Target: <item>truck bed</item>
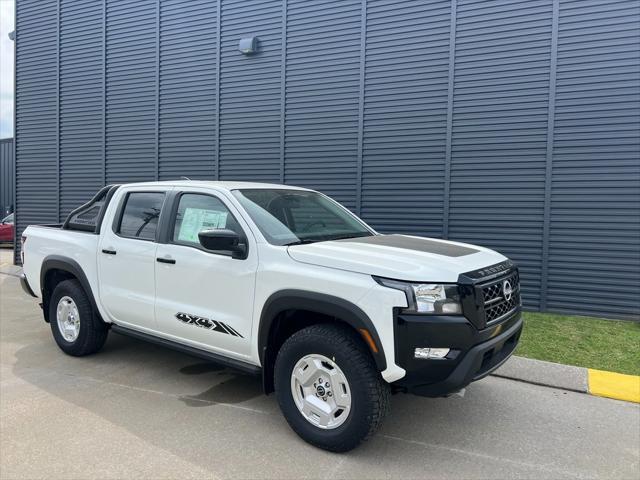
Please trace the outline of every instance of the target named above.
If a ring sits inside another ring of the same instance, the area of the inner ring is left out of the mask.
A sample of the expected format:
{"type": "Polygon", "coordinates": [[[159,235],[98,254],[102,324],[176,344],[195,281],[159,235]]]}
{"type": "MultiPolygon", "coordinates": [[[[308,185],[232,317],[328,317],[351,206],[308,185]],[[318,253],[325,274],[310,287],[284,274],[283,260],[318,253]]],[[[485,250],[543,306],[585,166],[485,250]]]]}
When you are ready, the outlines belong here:
{"type": "Polygon", "coordinates": [[[36,295],[40,296],[41,289],[40,282],[40,274],[43,263],[47,258],[51,259],[57,256],[63,256],[72,259],[80,265],[92,287],[97,286],[96,272],[97,252],[100,236],[94,233],[67,229],[63,229],[61,225],[31,225],[24,231],[23,235],[26,239],[23,247],[24,253],[23,271],[31,288],[36,295]]]}

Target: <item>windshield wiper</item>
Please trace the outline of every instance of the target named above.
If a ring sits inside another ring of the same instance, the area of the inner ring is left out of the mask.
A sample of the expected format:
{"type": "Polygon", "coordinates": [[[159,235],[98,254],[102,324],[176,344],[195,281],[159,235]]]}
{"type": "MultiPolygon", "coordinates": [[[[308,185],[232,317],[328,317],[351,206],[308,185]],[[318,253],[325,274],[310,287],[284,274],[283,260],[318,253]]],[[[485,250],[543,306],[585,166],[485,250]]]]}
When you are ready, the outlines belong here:
{"type": "Polygon", "coordinates": [[[300,239],[302,240],[293,241],[289,243],[284,244],[283,246],[291,246],[298,245],[315,243],[319,241],[320,240],[308,239],[300,239]]]}
{"type": "Polygon", "coordinates": [[[338,235],[334,236],[330,238],[310,239],[300,239],[283,245],[286,246],[291,246],[295,245],[308,244],[320,242],[324,242],[338,240],[363,237],[370,236],[374,236],[369,232],[361,232],[359,233],[353,233],[338,235]]]}
{"type": "Polygon", "coordinates": [[[350,234],[338,235],[329,239],[323,240],[324,241],[342,240],[345,239],[358,238],[370,236],[374,235],[368,232],[362,232],[364,233],[350,234]]]}

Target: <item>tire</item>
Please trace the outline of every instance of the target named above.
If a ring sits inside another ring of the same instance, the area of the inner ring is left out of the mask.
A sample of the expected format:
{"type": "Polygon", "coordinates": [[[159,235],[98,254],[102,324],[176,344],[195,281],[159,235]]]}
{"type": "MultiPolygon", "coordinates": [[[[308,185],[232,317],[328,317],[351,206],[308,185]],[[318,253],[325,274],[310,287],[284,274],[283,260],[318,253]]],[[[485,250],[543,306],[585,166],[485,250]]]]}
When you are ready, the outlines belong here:
{"type": "Polygon", "coordinates": [[[66,354],[74,356],[85,356],[99,351],[105,343],[108,333],[108,326],[102,321],[94,310],[88,297],[78,280],[65,280],[57,285],[54,290],[49,305],[49,320],[53,336],[57,344],[66,354]],[[69,325],[78,323],[77,332],[72,326],[63,333],[63,325],[69,325]],[[60,306],[62,325],[58,318],[58,312],[60,306]]]}
{"type": "Polygon", "coordinates": [[[370,437],[378,429],[389,410],[390,396],[390,387],[382,378],[361,338],[347,326],[328,324],[316,324],[298,331],[285,341],[277,355],[275,366],[275,390],[279,405],[290,427],[305,441],[317,447],[334,452],[345,452],[351,450],[370,437]],[[303,383],[293,375],[295,370],[299,376],[304,376],[309,365],[316,366],[318,361],[328,369],[332,377],[345,378],[348,384],[331,382],[331,392],[337,392],[332,396],[318,396],[326,393],[324,387],[318,392],[315,378],[312,383],[303,383]],[[302,399],[309,399],[315,402],[338,401],[339,391],[350,395],[350,405],[348,409],[339,407],[329,415],[315,418],[314,404],[302,399]],[[306,404],[311,415],[302,414],[306,404]],[[328,426],[327,419],[337,425],[328,426]],[[307,390],[315,393],[304,395],[307,390]],[[325,426],[319,426],[320,422],[325,422],[325,426]]]}

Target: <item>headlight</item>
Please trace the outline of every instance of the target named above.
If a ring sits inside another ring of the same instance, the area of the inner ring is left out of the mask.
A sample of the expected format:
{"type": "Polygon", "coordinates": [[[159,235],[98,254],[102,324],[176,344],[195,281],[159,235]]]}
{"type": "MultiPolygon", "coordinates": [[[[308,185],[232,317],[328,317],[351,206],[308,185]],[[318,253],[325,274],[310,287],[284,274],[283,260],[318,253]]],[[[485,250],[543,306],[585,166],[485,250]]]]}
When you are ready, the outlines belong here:
{"type": "Polygon", "coordinates": [[[411,313],[439,314],[446,315],[458,315],[462,314],[462,308],[458,291],[457,285],[451,284],[411,283],[374,277],[377,282],[384,286],[404,291],[407,297],[408,306],[402,312],[411,313]]]}

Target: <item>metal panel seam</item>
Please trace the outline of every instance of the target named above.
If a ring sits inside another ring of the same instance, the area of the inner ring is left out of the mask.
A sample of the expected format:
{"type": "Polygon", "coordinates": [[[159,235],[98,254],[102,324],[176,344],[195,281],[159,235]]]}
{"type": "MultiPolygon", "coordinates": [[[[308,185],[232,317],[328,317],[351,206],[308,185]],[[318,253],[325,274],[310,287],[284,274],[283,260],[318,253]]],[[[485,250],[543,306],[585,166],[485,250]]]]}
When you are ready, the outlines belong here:
{"type": "Polygon", "coordinates": [[[13,77],[13,147],[14,175],[13,189],[14,197],[14,232],[13,261],[14,265],[18,265],[18,228],[19,224],[18,201],[18,190],[17,152],[17,78],[17,55],[19,38],[18,33],[17,8],[17,1],[14,1],[14,39],[13,64],[14,68],[13,77]]]}
{"type": "Polygon", "coordinates": [[[56,187],[57,195],[57,218],[56,222],[60,222],[61,208],[61,159],[60,136],[60,46],[61,24],[61,0],[57,0],[57,9],[56,13],[57,19],[56,54],[56,165],[57,183],[56,187]]]}
{"type": "Polygon", "coordinates": [[[553,0],[552,29],[549,84],[546,153],[545,178],[545,190],[543,212],[542,253],[541,275],[540,298],[540,310],[545,312],[547,305],[548,275],[549,253],[550,219],[551,199],[551,188],[553,169],[553,146],[555,123],[556,74],[557,68],[558,35],[559,15],[559,0],[553,0]]]}
{"type": "Polygon", "coordinates": [[[102,55],[103,77],[103,107],[102,118],[103,122],[102,129],[103,140],[102,149],[102,163],[103,161],[102,170],[103,180],[102,184],[106,186],[107,180],[107,171],[106,148],[106,125],[107,121],[106,117],[107,113],[107,64],[106,55],[107,47],[106,43],[107,39],[107,0],[103,0],[103,50],[102,55]]]}
{"type": "Polygon", "coordinates": [[[155,150],[156,156],[154,165],[155,173],[154,171],[155,180],[159,181],[159,155],[160,131],[159,127],[160,107],[160,7],[160,0],[157,0],[156,7],[156,88],[155,123],[155,150]]]}
{"type": "Polygon", "coordinates": [[[364,103],[365,81],[366,45],[366,30],[367,8],[367,0],[362,0],[361,3],[360,53],[359,86],[359,93],[358,134],[357,156],[356,171],[356,214],[361,216],[362,202],[362,187],[363,165],[364,119],[364,103]]]}
{"type": "Polygon", "coordinates": [[[444,191],[443,206],[443,238],[447,240],[449,233],[450,188],[451,178],[452,129],[453,113],[454,91],[455,59],[456,33],[457,13],[457,0],[451,0],[450,27],[449,50],[448,85],[447,100],[446,138],[445,153],[444,191]]]}
{"type": "Polygon", "coordinates": [[[281,49],[281,61],[280,84],[280,93],[281,99],[280,112],[280,181],[283,185],[285,182],[285,138],[286,106],[286,66],[287,44],[287,20],[288,0],[282,0],[282,28],[281,49]]]}
{"type": "Polygon", "coordinates": [[[215,145],[214,176],[215,180],[219,180],[220,164],[220,95],[221,55],[221,4],[222,0],[218,0],[217,3],[216,26],[217,47],[216,62],[216,83],[215,87],[216,93],[216,124],[215,145]]]}

